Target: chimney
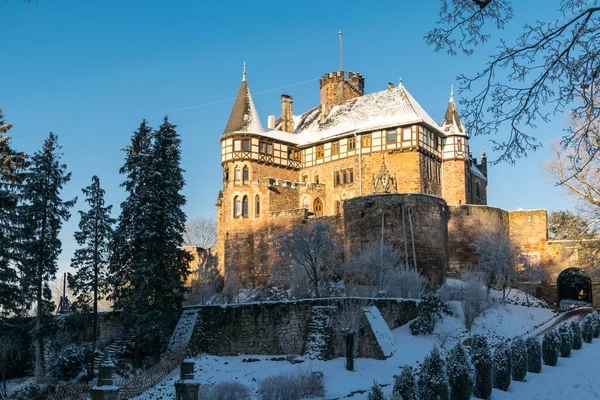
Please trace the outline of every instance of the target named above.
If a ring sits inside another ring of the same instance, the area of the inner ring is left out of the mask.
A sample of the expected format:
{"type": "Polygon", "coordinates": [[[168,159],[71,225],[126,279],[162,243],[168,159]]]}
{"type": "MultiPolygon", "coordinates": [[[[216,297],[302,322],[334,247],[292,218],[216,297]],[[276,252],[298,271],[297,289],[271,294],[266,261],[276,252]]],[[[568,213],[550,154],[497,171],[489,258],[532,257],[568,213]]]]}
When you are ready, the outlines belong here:
{"type": "Polygon", "coordinates": [[[269,115],[268,118],[268,129],[275,129],[275,116],[273,115],[269,115]]]}
{"type": "Polygon", "coordinates": [[[291,96],[284,94],[281,96],[282,110],[281,119],[280,117],[281,123],[281,130],[285,132],[294,133],[293,106],[293,101],[291,96]]]}

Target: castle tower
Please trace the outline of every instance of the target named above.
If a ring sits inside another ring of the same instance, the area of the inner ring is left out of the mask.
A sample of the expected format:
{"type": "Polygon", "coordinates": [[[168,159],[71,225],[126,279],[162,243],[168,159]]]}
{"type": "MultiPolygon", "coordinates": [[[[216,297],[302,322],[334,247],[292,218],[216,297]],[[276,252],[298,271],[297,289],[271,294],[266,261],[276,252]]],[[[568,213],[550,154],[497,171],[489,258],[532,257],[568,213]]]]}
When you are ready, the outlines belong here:
{"type": "Polygon", "coordinates": [[[325,74],[320,80],[320,94],[321,116],[321,121],[325,120],[333,105],[340,103],[353,98],[359,97],[364,95],[364,77],[359,73],[349,72],[347,81],[345,78],[345,72],[341,70],[334,72],[325,74]]]}
{"type": "Polygon", "coordinates": [[[447,134],[443,147],[443,196],[449,205],[466,204],[470,202],[468,191],[469,181],[468,153],[469,155],[468,141],[469,137],[465,130],[458,113],[454,99],[454,91],[452,85],[450,97],[446,112],[443,120],[440,126],[447,134]]]}

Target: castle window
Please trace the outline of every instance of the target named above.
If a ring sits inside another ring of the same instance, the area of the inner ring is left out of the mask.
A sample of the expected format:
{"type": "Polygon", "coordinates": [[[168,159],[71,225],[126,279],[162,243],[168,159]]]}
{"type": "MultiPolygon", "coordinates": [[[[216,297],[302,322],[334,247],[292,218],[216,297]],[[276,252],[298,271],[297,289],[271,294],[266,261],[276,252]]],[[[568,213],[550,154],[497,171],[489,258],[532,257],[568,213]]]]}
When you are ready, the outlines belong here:
{"type": "Polygon", "coordinates": [[[403,129],[402,134],[402,140],[405,141],[410,141],[412,138],[411,129],[409,128],[405,128],[407,129],[403,129]]]}
{"type": "Polygon", "coordinates": [[[250,141],[249,139],[245,139],[243,140],[242,141],[242,150],[245,151],[250,151],[250,141]]]}
{"type": "Polygon", "coordinates": [[[348,151],[355,150],[356,148],[356,138],[354,137],[352,137],[348,139],[348,151]]]}
{"type": "Polygon", "coordinates": [[[476,184],[476,196],[478,200],[480,197],[480,185],[478,181],[476,184]]]}
{"type": "Polygon", "coordinates": [[[249,180],[249,170],[248,166],[244,166],[243,168],[242,181],[243,184],[247,184],[249,180]]]}
{"type": "Polygon", "coordinates": [[[234,170],[234,183],[238,183],[241,179],[241,171],[239,167],[240,166],[236,166],[234,170]]]}
{"type": "Polygon", "coordinates": [[[223,170],[223,179],[226,183],[229,179],[229,169],[228,167],[224,167],[223,170]]]}
{"type": "Polygon", "coordinates": [[[314,175],[314,181],[318,186],[319,184],[319,175],[314,175]]]}
{"type": "Polygon", "coordinates": [[[349,169],[349,182],[352,183],[354,182],[354,178],[353,169],[349,169]]]}
{"type": "Polygon", "coordinates": [[[241,216],[242,210],[242,205],[241,200],[239,196],[235,196],[234,199],[234,217],[237,218],[241,216]]]}
{"type": "Polygon", "coordinates": [[[242,206],[242,216],[243,218],[247,218],[248,216],[248,197],[246,196],[243,197],[242,206]]]}
{"type": "Polygon", "coordinates": [[[338,141],[333,143],[332,144],[332,155],[339,155],[340,153],[340,142],[338,141]]]}
{"type": "Polygon", "coordinates": [[[316,146],[316,159],[323,159],[324,157],[324,146],[322,145],[318,145],[320,146],[316,146]]]}
{"type": "Polygon", "coordinates": [[[298,161],[300,158],[300,151],[295,149],[292,149],[288,148],[288,159],[298,161]]]}
{"type": "Polygon", "coordinates": [[[260,199],[259,195],[256,195],[255,200],[255,214],[256,216],[260,216],[260,199]]]}
{"type": "Polygon", "coordinates": [[[342,203],[343,202],[339,200],[335,202],[335,214],[337,215],[341,215],[343,212],[342,203]]]}
{"type": "Polygon", "coordinates": [[[263,142],[259,142],[259,153],[264,154],[272,155],[273,153],[273,146],[271,143],[263,142]]]}
{"type": "Polygon", "coordinates": [[[439,148],[439,138],[436,134],[434,137],[434,144],[435,150],[438,150],[439,148]]]}
{"type": "Polygon", "coordinates": [[[371,134],[366,134],[361,136],[361,148],[367,148],[371,147],[371,134]]]}
{"type": "Polygon", "coordinates": [[[343,173],[343,183],[344,185],[349,183],[348,180],[348,174],[347,170],[344,170],[343,173]]]}
{"type": "Polygon", "coordinates": [[[309,208],[309,203],[310,205],[308,197],[304,197],[302,205],[303,208],[308,210],[309,208]]]}
{"type": "Polygon", "coordinates": [[[234,140],[234,151],[241,151],[241,140],[234,140]]]}
{"type": "Polygon", "coordinates": [[[308,181],[308,175],[303,175],[302,177],[302,181],[303,183],[307,183],[308,181]]]}
{"type": "Polygon", "coordinates": [[[338,186],[341,185],[341,176],[340,171],[335,171],[334,180],[334,186],[338,186]]]}
{"type": "Polygon", "coordinates": [[[396,130],[392,130],[387,132],[387,142],[388,144],[396,142],[397,134],[396,130]]]}

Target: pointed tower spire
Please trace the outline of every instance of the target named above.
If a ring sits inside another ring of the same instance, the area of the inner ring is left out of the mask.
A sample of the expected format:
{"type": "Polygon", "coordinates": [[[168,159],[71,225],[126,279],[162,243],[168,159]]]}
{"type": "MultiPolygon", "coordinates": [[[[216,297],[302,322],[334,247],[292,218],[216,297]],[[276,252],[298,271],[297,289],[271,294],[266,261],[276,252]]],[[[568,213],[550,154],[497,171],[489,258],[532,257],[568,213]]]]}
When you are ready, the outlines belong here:
{"type": "Polygon", "coordinates": [[[440,126],[449,135],[459,135],[468,137],[458,113],[454,99],[454,87],[455,86],[451,85],[450,97],[445,115],[443,120],[440,126]]]}
{"type": "Polygon", "coordinates": [[[235,132],[260,134],[265,132],[265,130],[261,123],[246,80],[246,67],[244,62],[243,78],[234,104],[227,124],[223,134],[235,132]]]}
{"type": "Polygon", "coordinates": [[[402,77],[399,78],[398,88],[403,88],[403,84],[402,77]]]}
{"type": "Polygon", "coordinates": [[[455,86],[451,85],[451,89],[449,102],[452,103],[454,103],[454,87],[455,86]]]}

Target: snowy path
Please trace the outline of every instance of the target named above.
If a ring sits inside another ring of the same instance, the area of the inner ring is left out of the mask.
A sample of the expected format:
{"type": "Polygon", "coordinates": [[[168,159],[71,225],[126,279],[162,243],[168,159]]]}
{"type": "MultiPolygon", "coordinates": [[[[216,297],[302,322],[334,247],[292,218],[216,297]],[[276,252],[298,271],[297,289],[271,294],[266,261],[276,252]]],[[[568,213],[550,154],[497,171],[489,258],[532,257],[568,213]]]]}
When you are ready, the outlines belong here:
{"type": "Polygon", "coordinates": [[[504,392],[497,390],[493,391],[492,400],[499,400],[506,399],[510,400],[525,399],[529,400],[572,399],[585,400],[600,399],[600,381],[599,377],[600,369],[600,340],[595,338],[592,344],[584,344],[583,350],[574,350],[570,358],[560,358],[557,367],[544,366],[541,374],[527,374],[527,382],[512,382],[508,392],[504,392]]]}

